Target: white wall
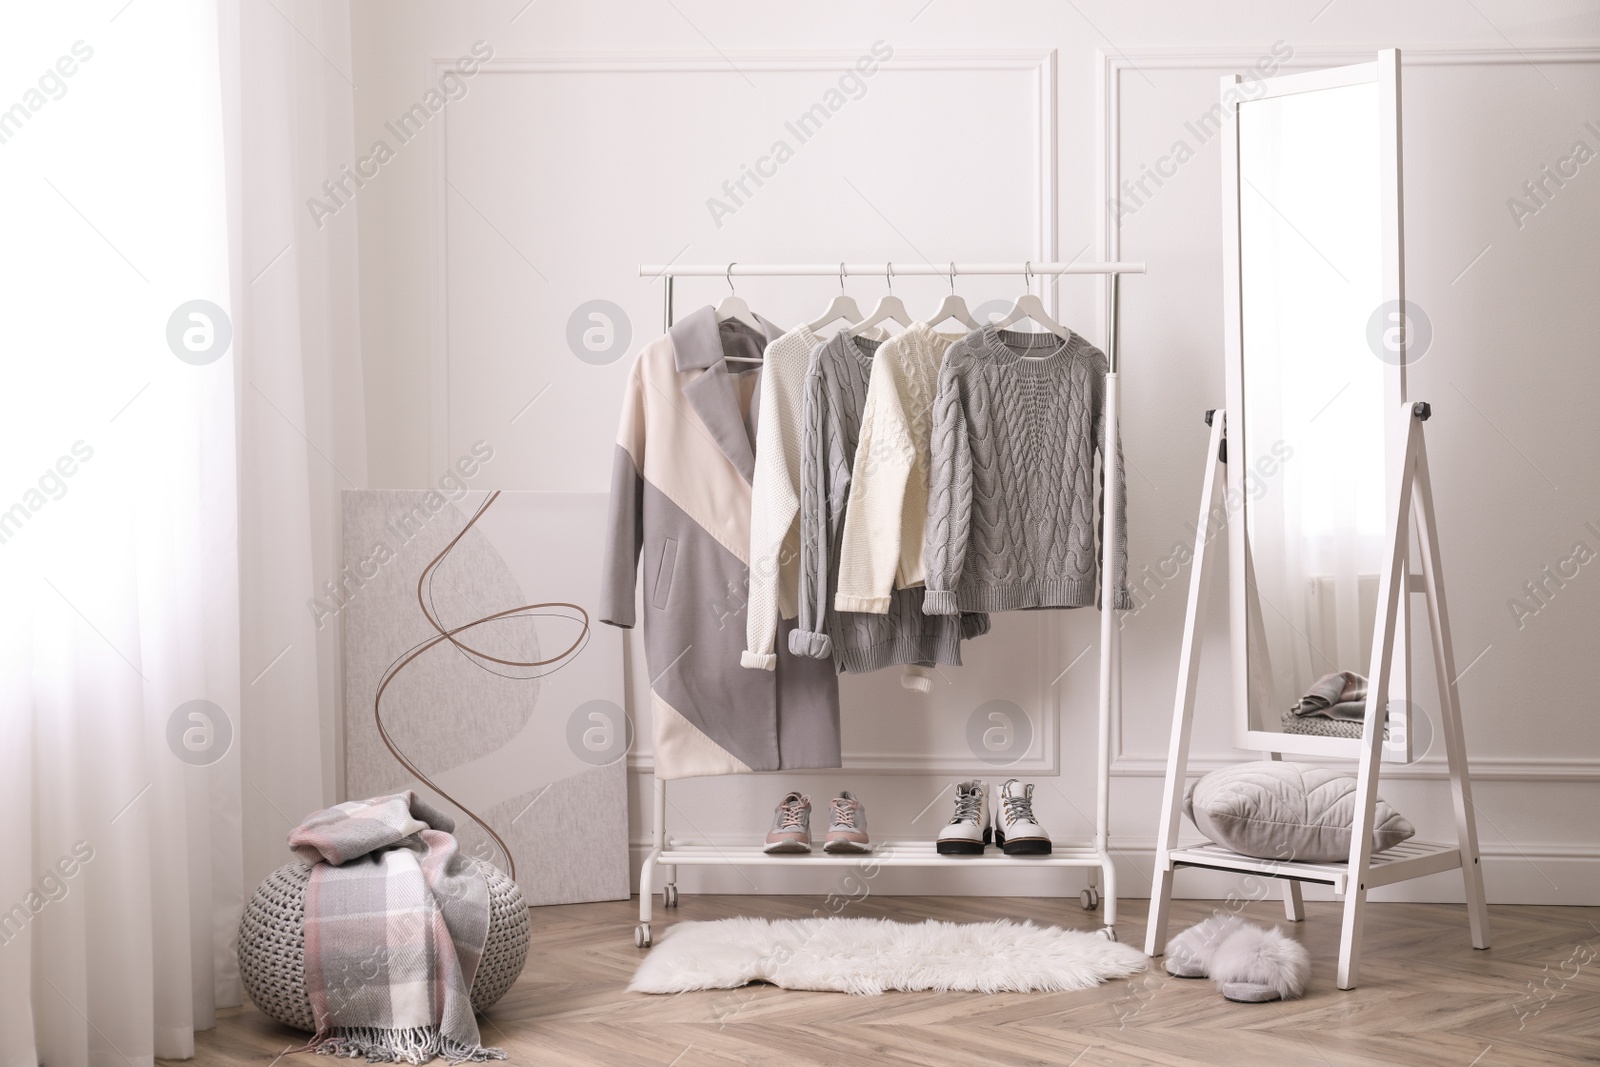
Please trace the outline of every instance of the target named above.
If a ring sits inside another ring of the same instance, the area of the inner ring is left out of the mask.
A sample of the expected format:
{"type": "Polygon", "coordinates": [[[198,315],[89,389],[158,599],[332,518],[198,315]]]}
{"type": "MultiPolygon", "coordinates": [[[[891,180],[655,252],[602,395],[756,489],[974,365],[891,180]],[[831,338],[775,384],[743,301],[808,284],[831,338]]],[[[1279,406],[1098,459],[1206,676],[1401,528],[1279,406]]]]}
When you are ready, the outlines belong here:
{"type": "MultiPolygon", "coordinates": [[[[1595,418],[1600,163],[1589,164],[1519,226],[1506,202],[1581,139],[1600,152],[1600,19],[1583,3],[1237,4],[1226,18],[1179,2],[981,5],[948,1],[782,8],[724,3],[353,3],[356,159],[382,137],[397,152],[358,193],[369,466],[374,487],[423,487],[475,438],[495,444],[494,483],[510,489],[605,489],[620,389],[632,351],[661,332],[661,283],[635,276],[638,262],[1131,258],[1148,261],[1150,274],[1125,284],[1123,439],[1129,464],[1130,552],[1135,573],[1168,557],[1197,507],[1206,408],[1222,404],[1219,150],[1187,128],[1215,102],[1219,74],[1243,70],[1283,41],[1295,70],[1356,60],[1382,45],[1404,48],[1408,294],[1433,320],[1434,347],[1413,371],[1412,395],[1435,404],[1428,430],[1456,636],[1489,890],[1494,901],[1600,903],[1599,566],[1585,567],[1520,624],[1507,603],[1582,540],[1600,552],[1599,432],[1595,418]],[[576,358],[565,339],[569,315],[593,298],[623,307],[633,336],[626,356],[600,367],[576,358]],[[783,126],[836,85],[839,70],[882,40],[895,53],[816,136],[802,144],[783,126]],[[480,40],[495,56],[409,145],[386,129],[480,40]],[[718,226],[705,202],[782,137],[795,155],[718,226]],[[1114,223],[1104,191],[1169,154],[1182,139],[1195,153],[1114,223]]],[[[1059,839],[1088,833],[1092,816],[1096,619],[1090,612],[1003,617],[927,700],[902,694],[893,675],[845,679],[845,753],[854,771],[674,783],[671,830],[717,841],[750,840],[784,789],[853,790],[868,803],[875,836],[932,835],[948,813],[939,793],[958,777],[989,771],[966,746],[968,716],[986,700],[1012,700],[1031,714],[1035,739],[1016,769],[1040,783],[1037,808],[1059,839]]],[[[1126,624],[1124,714],[1116,740],[1112,828],[1124,894],[1146,894],[1185,591],[1181,575],[1126,624]]],[[[1227,744],[1224,598],[1214,598],[1195,747],[1202,768],[1247,758],[1227,744]]],[[[1438,761],[1389,773],[1382,792],[1435,840],[1452,829],[1438,761]]],[[[1075,892],[1082,875],[986,881],[968,872],[884,872],[885,891],[1075,892]]],[[[741,295],[785,325],[820,310],[834,282],[740,282],[741,295]]],[[[683,890],[831,889],[834,875],[684,870],[683,890]]],[[[1104,338],[1102,282],[1068,278],[1059,289],[1061,315],[1093,340],[1104,338]]],[[[649,730],[642,718],[634,757],[636,843],[648,833],[649,730]]],[[[895,288],[915,310],[937,300],[943,281],[905,278],[895,288]]],[[[724,293],[721,280],[679,282],[679,313],[724,293]]],[[[1415,899],[1452,899],[1456,888],[1445,876],[1397,887],[1415,899]]],[[[1015,281],[961,282],[970,303],[1015,294],[1015,281]]],[[[1214,894],[1227,886],[1192,873],[1179,889],[1214,894]]],[[[849,288],[866,303],[882,284],[856,279],[849,288]]],[[[647,684],[636,654],[631,692],[647,684]]]]}

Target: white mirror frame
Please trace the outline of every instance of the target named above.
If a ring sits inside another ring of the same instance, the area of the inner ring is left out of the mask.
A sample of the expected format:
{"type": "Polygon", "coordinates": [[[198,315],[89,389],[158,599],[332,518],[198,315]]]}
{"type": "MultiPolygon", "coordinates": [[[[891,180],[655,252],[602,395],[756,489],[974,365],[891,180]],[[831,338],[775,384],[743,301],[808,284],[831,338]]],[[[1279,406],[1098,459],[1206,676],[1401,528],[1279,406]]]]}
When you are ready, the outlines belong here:
{"type": "MultiPolygon", "coordinates": [[[[1228,507],[1231,662],[1235,746],[1246,750],[1314,756],[1359,758],[1361,741],[1250,728],[1245,563],[1246,537],[1243,432],[1244,427],[1240,183],[1238,103],[1376,82],[1378,90],[1383,299],[1404,308],[1401,127],[1399,49],[1379,51],[1376,62],[1318,70],[1268,79],[1246,98],[1238,75],[1225,76],[1221,82],[1223,179],[1224,279],[1224,320],[1227,411],[1225,437],[1228,459],[1226,478],[1228,507]]],[[[1393,742],[1383,745],[1384,760],[1408,763],[1411,757],[1411,733],[1403,719],[1409,684],[1410,646],[1406,595],[1400,597],[1389,699],[1393,742]]],[[[1406,398],[1404,331],[1400,332],[1399,364],[1386,367],[1384,390],[1385,412],[1394,411],[1406,398]]],[[[1385,441],[1386,466],[1392,471],[1403,442],[1392,438],[1385,441]]],[[[1394,528],[1392,485],[1386,493],[1389,530],[1394,528]]]]}

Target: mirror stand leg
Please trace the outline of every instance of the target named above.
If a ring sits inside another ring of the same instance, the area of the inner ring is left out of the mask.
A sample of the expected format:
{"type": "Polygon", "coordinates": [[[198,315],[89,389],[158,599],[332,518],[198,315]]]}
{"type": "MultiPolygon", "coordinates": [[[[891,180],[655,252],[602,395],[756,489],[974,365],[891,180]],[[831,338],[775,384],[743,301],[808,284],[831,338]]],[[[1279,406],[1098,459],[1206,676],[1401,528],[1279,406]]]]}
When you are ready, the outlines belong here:
{"type": "Polygon", "coordinates": [[[1420,539],[1423,576],[1440,700],[1440,725],[1445,745],[1472,945],[1479,950],[1490,946],[1489,921],[1464,738],[1452,638],[1446,602],[1424,433],[1418,428],[1417,487],[1412,500],[1420,539]]]}
{"type": "Polygon", "coordinates": [[[1174,871],[1158,859],[1147,922],[1146,954],[1155,957],[1163,955],[1165,950],[1173,882],[1174,871]]]}
{"type": "Polygon", "coordinates": [[[1354,989],[1358,969],[1364,907],[1366,902],[1366,889],[1353,885],[1347,889],[1344,905],[1341,931],[1340,952],[1337,971],[1337,988],[1344,990],[1354,989]]]}
{"type": "Polygon", "coordinates": [[[1283,894],[1286,919],[1291,922],[1301,922],[1304,918],[1304,907],[1300,883],[1294,879],[1283,879],[1283,894]]]}
{"type": "Polygon", "coordinates": [[[1217,408],[1206,417],[1210,428],[1191,566],[1189,596],[1186,610],[1167,764],[1164,778],[1160,825],[1157,832],[1156,860],[1147,925],[1146,955],[1163,955],[1175,870],[1169,854],[1178,845],[1182,802],[1187,776],[1187,765],[1209,585],[1209,568],[1206,549],[1211,539],[1213,515],[1223,488],[1220,455],[1224,432],[1225,412],[1217,408]]]}

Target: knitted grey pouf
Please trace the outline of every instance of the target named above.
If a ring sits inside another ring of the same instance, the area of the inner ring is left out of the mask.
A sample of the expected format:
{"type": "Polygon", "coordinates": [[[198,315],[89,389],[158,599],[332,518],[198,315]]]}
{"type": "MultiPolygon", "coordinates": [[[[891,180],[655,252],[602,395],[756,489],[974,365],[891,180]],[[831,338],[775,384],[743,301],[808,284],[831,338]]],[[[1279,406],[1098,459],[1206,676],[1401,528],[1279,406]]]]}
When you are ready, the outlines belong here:
{"type": "MultiPolygon", "coordinates": [[[[245,909],[240,929],[238,954],[242,981],[252,1001],[266,1015],[286,1025],[311,1033],[316,1029],[305,983],[304,958],[304,894],[312,868],[292,861],[271,874],[260,885],[245,909]]],[[[474,860],[488,881],[490,916],[486,944],[471,992],[473,1008],[482,1013],[499,1000],[519,976],[525,963],[529,944],[529,914],[520,889],[508,876],[487,862],[474,860]]]]}

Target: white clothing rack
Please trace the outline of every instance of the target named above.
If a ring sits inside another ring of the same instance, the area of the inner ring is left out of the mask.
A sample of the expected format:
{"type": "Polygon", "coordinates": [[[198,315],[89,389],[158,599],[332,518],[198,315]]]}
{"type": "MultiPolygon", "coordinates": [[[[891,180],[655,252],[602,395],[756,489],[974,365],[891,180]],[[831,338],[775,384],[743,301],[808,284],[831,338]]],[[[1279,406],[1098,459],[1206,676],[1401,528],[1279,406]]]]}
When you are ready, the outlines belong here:
{"type": "MultiPolygon", "coordinates": [[[[1103,902],[1096,875],[1104,881],[1103,936],[1116,941],[1117,892],[1115,870],[1109,847],[1110,731],[1113,704],[1120,706],[1120,633],[1114,621],[1115,587],[1114,538],[1102,536],[1101,623],[1095,831],[1091,843],[1054,844],[1049,856],[988,854],[977,856],[939,856],[932,841],[893,841],[877,843],[872,854],[766,854],[758,844],[732,848],[666,836],[666,780],[654,778],[653,843],[640,869],[640,921],[634,935],[637,947],[650,947],[654,873],[658,866],[666,869],[662,906],[677,906],[676,868],[680,865],[760,866],[854,866],[1019,868],[1024,867],[1081,867],[1089,869],[1089,885],[1079,895],[1081,906],[1091,911],[1103,902]]],[[[1105,392],[1105,441],[1117,441],[1119,414],[1119,276],[1146,273],[1143,262],[1059,263],[917,263],[898,265],[887,263],[748,264],[740,263],[707,265],[641,264],[640,277],[664,278],[664,322],[667,329],[674,323],[674,278],[679,277],[792,277],[1018,275],[1100,275],[1109,277],[1108,371],[1105,392]]],[[[1115,515],[1117,507],[1117,448],[1103,450],[1104,515],[1115,515]]]]}

